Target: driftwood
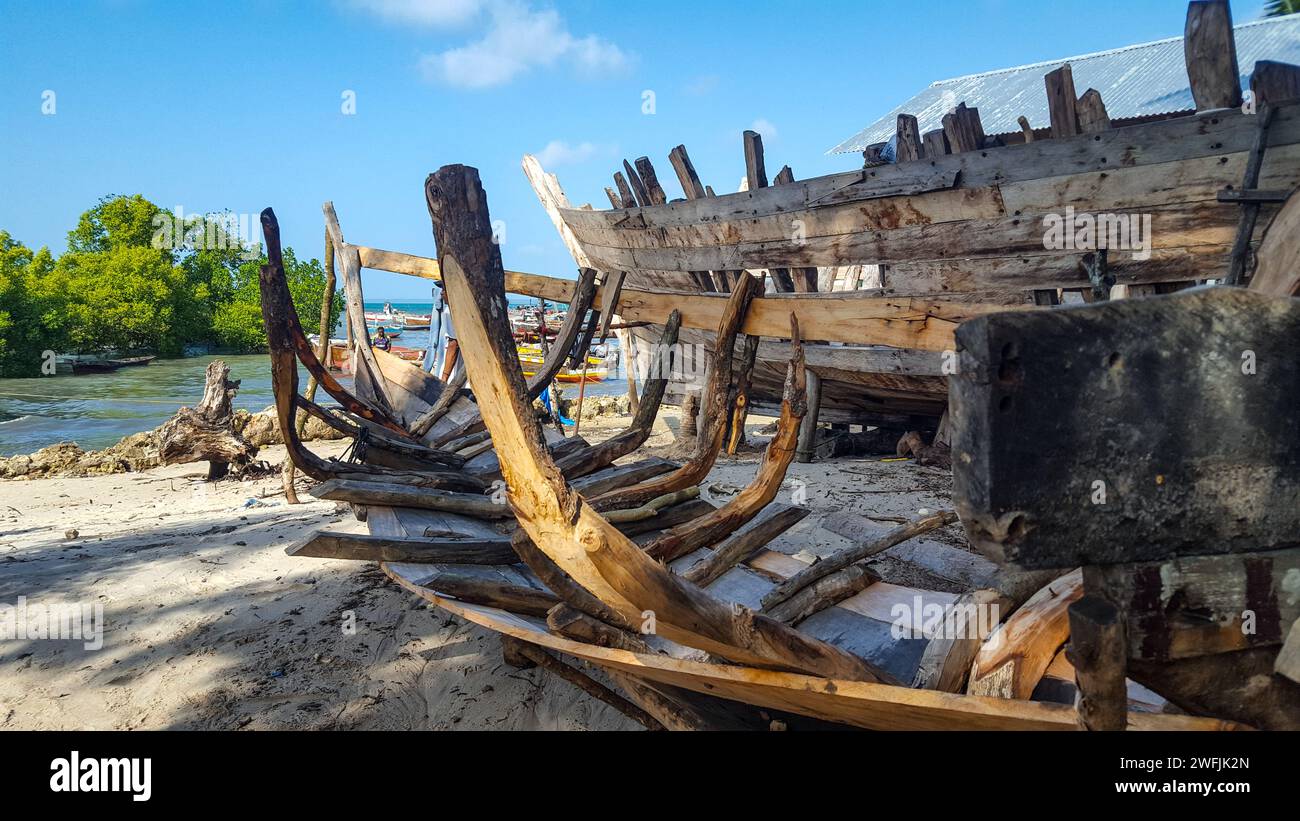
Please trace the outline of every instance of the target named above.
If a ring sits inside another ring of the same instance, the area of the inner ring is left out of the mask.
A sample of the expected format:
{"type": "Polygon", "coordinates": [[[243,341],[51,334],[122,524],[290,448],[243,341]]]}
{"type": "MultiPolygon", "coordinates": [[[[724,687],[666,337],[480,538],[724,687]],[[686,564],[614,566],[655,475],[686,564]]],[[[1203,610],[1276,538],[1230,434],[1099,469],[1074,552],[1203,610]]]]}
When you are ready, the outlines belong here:
{"type": "Polygon", "coordinates": [[[482,564],[486,565],[514,564],[517,560],[509,538],[443,538],[401,539],[321,530],[286,548],[286,555],[302,557],[416,563],[482,564]]]}
{"type": "Polygon", "coordinates": [[[796,441],[805,410],[803,350],[797,320],[791,314],[792,357],[788,366],[777,430],[769,443],[753,480],[723,507],[695,521],[668,531],[646,547],[647,554],[662,561],[669,562],[702,546],[717,543],[750,520],[774,499],[794,458],[796,441]]]}
{"type": "Polygon", "coordinates": [[[681,488],[697,484],[705,478],[712,467],[723,443],[728,415],[733,349],[736,335],[750,303],[757,290],[757,280],[747,274],[738,280],[728,299],[727,306],[718,327],[710,363],[705,402],[705,431],[698,437],[696,450],[692,457],[673,473],[635,486],[618,490],[593,499],[592,503],[598,511],[636,505],[681,488]]]}
{"type": "MultiPolygon", "coordinates": [[[[493,241],[487,201],[475,169],[453,164],[442,168],[426,181],[426,193],[448,296],[459,319],[466,364],[501,459],[503,472],[522,532],[576,584],[620,614],[625,621],[640,623],[646,610],[653,613],[657,632],[668,639],[743,663],[864,681],[893,681],[893,677],[854,655],[799,633],[767,617],[720,602],[672,574],[609,524],[569,486],[543,446],[541,429],[525,397],[523,378],[517,369],[504,367],[514,347],[504,305],[504,275],[499,248],[493,241]]],[[[741,296],[738,309],[749,300],[741,296]]]]}
{"type": "Polygon", "coordinates": [[[209,461],[207,480],[211,481],[224,477],[232,464],[238,469],[250,464],[259,449],[234,431],[231,402],[241,383],[229,380],[230,369],[222,360],[215,360],[206,367],[204,395],[194,408],[182,407],[175,416],[158,429],[159,453],[162,464],[175,464],[209,461]]]}
{"type": "Polygon", "coordinates": [[[807,516],[811,511],[805,507],[772,505],[767,508],[746,526],[715,547],[712,553],[681,574],[683,578],[701,587],[706,587],[733,567],[743,561],[760,548],[807,516]]]}
{"type": "Polygon", "coordinates": [[[768,611],[789,598],[803,588],[852,564],[882,552],[902,542],[956,521],[956,514],[951,511],[937,511],[912,520],[892,529],[873,541],[848,547],[810,566],[805,570],[791,577],[766,594],[762,600],[764,611],[768,611]]]}

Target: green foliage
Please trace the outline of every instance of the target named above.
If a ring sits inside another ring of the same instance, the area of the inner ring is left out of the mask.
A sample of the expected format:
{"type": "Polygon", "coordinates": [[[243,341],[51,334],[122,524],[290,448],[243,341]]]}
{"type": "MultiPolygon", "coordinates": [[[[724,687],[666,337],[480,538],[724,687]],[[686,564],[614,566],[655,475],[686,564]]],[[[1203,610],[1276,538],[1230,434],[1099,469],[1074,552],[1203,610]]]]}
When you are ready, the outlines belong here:
{"type": "Polygon", "coordinates": [[[1281,16],[1300,12],[1300,0],[1269,0],[1265,3],[1264,12],[1264,17],[1270,17],[1281,16]]]}
{"type": "MultiPolygon", "coordinates": [[[[152,352],[167,356],[180,355],[188,344],[212,344],[243,352],[265,351],[266,341],[261,314],[258,270],[265,258],[249,260],[227,215],[179,219],[138,195],[106,197],[82,215],[68,237],[68,251],[56,260],[46,248],[33,252],[0,230],[0,378],[39,375],[43,350],[65,353],[152,352]]],[[[325,277],[319,261],[299,262],[291,249],[285,249],[285,266],[291,294],[306,328],[317,327],[325,277]]],[[[334,298],[333,321],[342,311],[342,298],[334,298]]]]}
{"type": "MultiPolygon", "coordinates": [[[[213,323],[220,345],[239,351],[255,351],[265,349],[266,341],[260,306],[259,269],[266,262],[264,258],[246,262],[235,272],[233,297],[218,308],[213,323]]],[[[305,262],[299,261],[292,249],[285,249],[283,256],[287,284],[301,323],[308,332],[318,327],[325,276],[321,263],[315,259],[305,262]]],[[[343,308],[342,297],[337,297],[332,301],[330,327],[335,326],[343,308]]]]}

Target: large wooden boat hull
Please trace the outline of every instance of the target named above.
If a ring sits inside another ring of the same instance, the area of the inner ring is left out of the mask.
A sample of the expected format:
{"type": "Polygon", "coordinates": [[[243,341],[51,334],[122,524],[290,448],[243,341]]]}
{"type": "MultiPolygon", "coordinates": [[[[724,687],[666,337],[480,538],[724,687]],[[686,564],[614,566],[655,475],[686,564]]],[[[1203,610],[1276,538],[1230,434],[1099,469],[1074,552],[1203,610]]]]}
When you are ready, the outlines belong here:
{"type": "MultiPolygon", "coordinates": [[[[697,272],[766,271],[774,266],[820,269],[823,288],[837,270],[860,265],[881,265],[877,295],[1023,308],[1041,298],[1090,301],[1092,288],[1086,263],[1093,250],[1079,232],[1090,224],[1117,241],[1122,219],[1129,246],[1109,249],[1106,268],[1116,283],[1157,293],[1224,277],[1229,270],[1242,207],[1218,199],[1220,192],[1240,187],[1261,118],[1235,109],[1218,109],[1107,129],[1098,132],[943,155],[716,196],[610,210],[570,207],[555,179],[528,157],[524,168],[580,265],[627,273],[625,286],[646,291],[702,292],[697,272]]],[[[809,368],[822,378],[823,419],[881,420],[940,416],[946,379],[937,356],[912,367],[882,368],[875,360],[837,356],[834,365],[814,363],[816,344],[809,344],[809,368]]],[[[1268,130],[1257,189],[1288,191],[1300,186],[1300,104],[1278,105],[1268,130]]],[[[760,354],[752,399],[771,405],[779,395],[781,358],[760,354]]],[[[911,345],[886,329],[863,323],[859,340],[943,353],[937,344],[911,345]]],[[[1257,244],[1278,206],[1264,204],[1250,241],[1257,244]]],[[[639,342],[650,344],[659,329],[647,326],[632,331],[639,342]]],[[[828,294],[781,294],[796,300],[836,298],[828,294]]]]}

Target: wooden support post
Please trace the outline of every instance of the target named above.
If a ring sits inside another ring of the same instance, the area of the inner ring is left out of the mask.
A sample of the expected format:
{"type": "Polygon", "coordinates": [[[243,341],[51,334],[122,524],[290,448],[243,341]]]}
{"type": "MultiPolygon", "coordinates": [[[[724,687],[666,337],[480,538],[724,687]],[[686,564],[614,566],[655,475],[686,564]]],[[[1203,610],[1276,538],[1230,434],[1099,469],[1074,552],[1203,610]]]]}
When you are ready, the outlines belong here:
{"type": "Polygon", "coordinates": [[[1191,90],[1198,111],[1211,109],[1240,107],[1242,101],[1239,80],[1239,70],[1230,8],[1227,0],[1193,0],[1188,7],[1184,39],[1185,62],[1191,90]]]}
{"type": "Polygon", "coordinates": [[[649,204],[654,205],[659,205],[667,203],[667,198],[659,182],[654,168],[649,158],[644,156],[635,160],[635,165],[643,185],[647,193],[649,204]]]}
{"type": "Polygon", "coordinates": [[[896,162],[900,163],[918,160],[925,156],[919,131],[917,118],[909,114],[899,114],[897,118],[896,135],[896,162]]]}
{"type": "Polygon", "coordinates": [[[947,138],[943,129],[941,128],[928,131],[923,135],[923,148],[925,157],[932,158],[945,155],[950,153],[947,138]]]}
{"type": "Polygon", "coordinates": [[[637,207],[636,199],[630,186],[622,172],[615,172],[613,177],[619,193],[620,203],[621,207],[625,209],[633,208],[637,207]]]}
{"type": "Polygon", "coordinates": [[[796,460],[802,463],[810,463],[814,461],[816,455],[817,437],[817,427],[821,396],[821,388],[820,379],[814,371],[808,370],[806,378],[807,404],[807,411],[802,421],[797,444],[796,460]]]}
{"type": "Polygon", "coordinates": [[[1035,141],[1035,136],[1034,131],[1028,120],[1025,116],[1021,115],[1016,119],[1021,129],[1025,142],[1028,143],[1035,141]]]}
{"type": "Polygon", "coordinates": [[[681,436],[685,438],[696,438],[698,431],[698,417],[700,401],[700,390],[687,390],[683,398],[681,407],[680,430],[681,436]]]}
{"type": "Polygon", "coordinates": [[[640,176],[631,163],[626,160],[623,160],[624,171],[627,177],[628,182],[635,197],[637,205],[644,207],[652,204],[649,193],[640,176]]]}
{"type": "Polygon", "coordinates": [[[686,198],[690,200],[704,198],[708,195],[697,174],[684,145],[678,145],[669,153],[669,160],[676,173],[686,198]]]}
{"type": "MultiPolygon", "coordinates": [[[[818,276],[818,268],[810,266],[805,266],[792,269],[777,269],[784,273],[786,277],[792,280],[793,291],[803,293],[817,292],[818,288],[817,280],[818,276]]],[[[774,185],[783,185],[793,183],[795,179],[791,168],[786,164],[774,178],[774,185]]]]}
{"type": "Polygon", "coordinates": [[[1052,138],[1072,137],[1079,133],[1079,123],[1077,109],[1077,99],[1070,64],[1067,63],[1045,75],[1045,82],[1050,118],[1052,138]]]}
{"type": "Polygon", "coordinates": [[[951,149],[952,154],[982,149],[985,137],[977,108],[968,108],[963,101],[957,105],[953,112],[945,115],[942,120],[944,132],[951,149]]]}
{"type": "Polygon", "coordinates": [[[1100,93],[1094,89],[1088,89],[1079,99],[1076,106],[1076,111],[1081,132],[1085,134],[1109,130],[1111,126],[1111,122],[1100,93]]]}
{"type": "Polygon", "coordinates": [[[1077,708],[1081,724],[1089,731],[1117,731],[1126,729],[1128,706],[1126,675],[1127,644],[1123,624],[1118,608],[1099,596],[1087,595],[1068,606],[1070,635],[1067,656],[1075,670],[1078,687],[1077,708]]]}
{"type": "Polygon", "coordinates": [[[1300,99],[1300,66],[1274,61],[1260,60],[1255,65],[1250,82],[1253,102],[1257,113],[1264,107],[1280,105],[1300,99]]]}

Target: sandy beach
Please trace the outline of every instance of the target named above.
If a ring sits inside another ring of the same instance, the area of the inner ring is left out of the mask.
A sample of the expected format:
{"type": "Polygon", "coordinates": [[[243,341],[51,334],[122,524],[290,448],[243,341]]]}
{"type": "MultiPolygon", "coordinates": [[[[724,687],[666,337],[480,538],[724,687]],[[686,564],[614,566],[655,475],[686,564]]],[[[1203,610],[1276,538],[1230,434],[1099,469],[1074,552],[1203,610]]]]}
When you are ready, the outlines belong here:
{"type": "MultiPolygon", "coordinates": [[[[388,581],[374,564],[286,557],[284,548],[314,527],[365,528],[349,514],[300,492],[305,504],[287,506],[277,476],[255,481],[202,482],[206,464],[191,464],[116,475],[0,482],[0,602],[102,604],[103,649],[87,650],[80,641],[16,640],[0,642],[0,729],[637,729],[641,726],[540,669],[518,670],[503,664],[497,635],[437,610],[388,581]]],[[[848,543],[817,524],[823,515],[845,510],[879,517],[882,529],[895,517],[949,504],[950,477],[942,470],[875,458],[844,458],[792,466],[780,500],[806,503],[815,512],[769,547],[825,555],[848,543]]],[[[735,457],[722,456],[710,475],[704,496],[720,504],[751,479],[761,452],[753,446],[735,457]]],[[[677,410],[664,408],[651,441],[633,457],[681,454],[674,437],[677,410]]],[[[624,427],[626,419],[609,417],[582,423],[582,435],[594,442],[624,427]]],[[[760,445],[769,419],[750,417],[749,442],[760,445]]],[[[317,442],[311,446],[326,456],[342,452],[343,442],[317,442]]],[[[283,459],[283,448],[271,445],[258,455],[274,465],[283,459]]],[[[961,536],[952,528],[933,535],[938,541],[961,545],[961,536]]]]}

